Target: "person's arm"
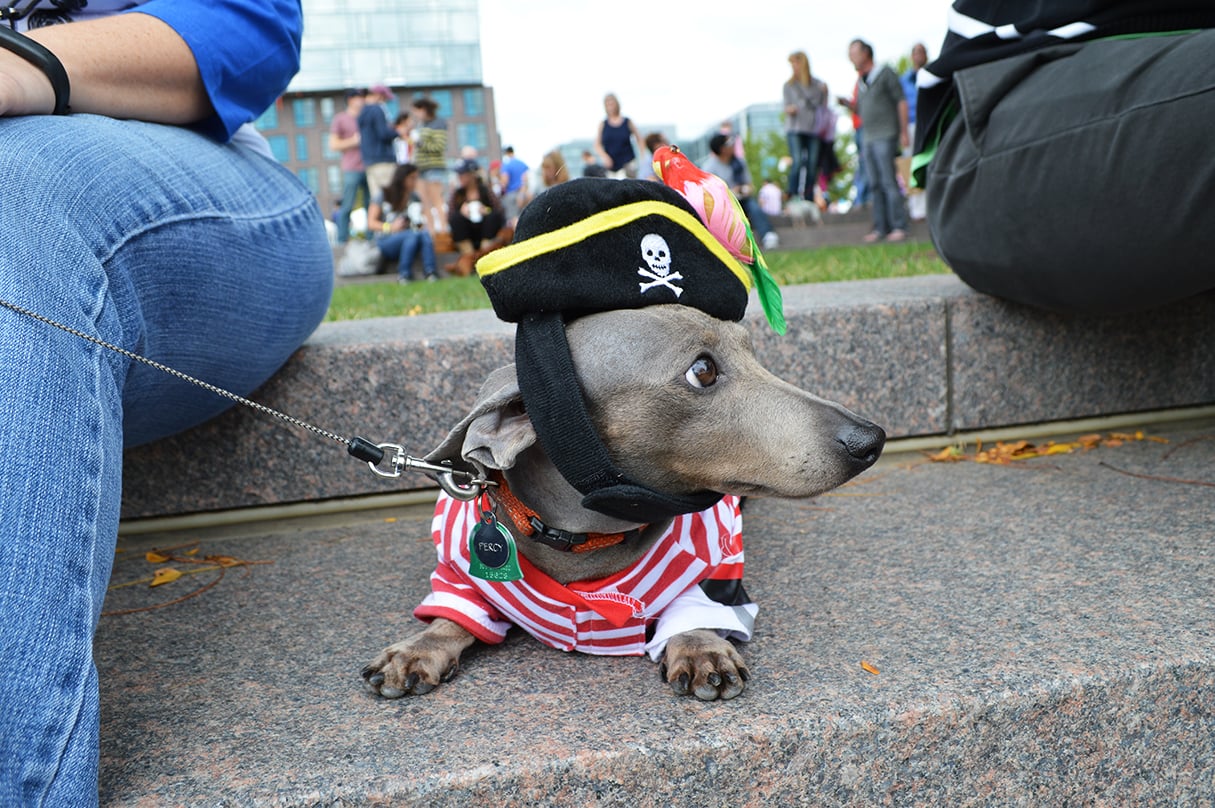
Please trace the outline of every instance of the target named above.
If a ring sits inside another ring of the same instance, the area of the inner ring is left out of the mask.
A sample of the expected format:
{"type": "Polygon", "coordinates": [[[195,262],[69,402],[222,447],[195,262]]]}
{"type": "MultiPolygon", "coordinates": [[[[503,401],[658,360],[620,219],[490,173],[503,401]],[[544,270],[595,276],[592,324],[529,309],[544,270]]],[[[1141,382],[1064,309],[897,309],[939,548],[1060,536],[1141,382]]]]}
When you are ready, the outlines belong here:
{"type": "Polygon", "coordinates": [[[331,131],[328,140],[328,147],[330,151],[339,152],[351,148],[356,147],[360,145],[360,136],[357,131],[345,138],[341,137],[335,132],[331,131]]]}
{"type": "Polygon", "coordinates": [[[367,211],[367,222],[368,230],[372,233],[379,233],[383,230],[382,203],[373,200],[368,206],[367,211]]]}
{"type": "Polygon", "coordinates": [[[787,123],[791,123],[792,119],[796,116],[799,110],[799,105],[797,97],[795,84],[791,81],[787,81],[782,87],[782,96],[784,104],[784,111],[787,117],[787,123]]]}
{"type": "MultiPolygon", "coordinates": [[[[97,20],[62,24],[35,29],[27,34],[53,52],[63,64],[71,83],[70,110],[173,124],[192,124],[218,140],[227,140],[239,126],[257,117],[282,93],[298,68],[302,18],[299,0],[152,0],[131,11],[97,20]]],[[[53,110],[54,99],[49,80],[28,62],[7,51],[0,51],[0,115],[48,114],[53,110]]]]}
{"type": "Polygon", "coordinates": [[[594,145],[594,149],[600,158],[603,165],[609,170],[613,170],[614,166],[612,160],[605,150],[602,143],[603,133],[605,122],[601,121],[598,128],[596,139],[594,145]]]}
{"type": "MultiPolygon", "coordinates": [[[[61,60],[71,83],[70,110],[175,124],[193,123],[213,113],[193,55],[183,39],[163,21],[144,14],[126,14],[85,22],[49,26],[32,30],[27,36],[45,46],[61,60]]],[[[31,64],[6,50],[0,53],[0,113],[7,115],[49,114],[54,106],[54,95],[48,78],[31,64]]]]}
{"type": "Polygon", "coordinates": [[[897,112],[899,121],[900,141],[901,148],[906,149],[910,148],[909,111],[909,106],[905,97],[898,102],[897,112]]]}

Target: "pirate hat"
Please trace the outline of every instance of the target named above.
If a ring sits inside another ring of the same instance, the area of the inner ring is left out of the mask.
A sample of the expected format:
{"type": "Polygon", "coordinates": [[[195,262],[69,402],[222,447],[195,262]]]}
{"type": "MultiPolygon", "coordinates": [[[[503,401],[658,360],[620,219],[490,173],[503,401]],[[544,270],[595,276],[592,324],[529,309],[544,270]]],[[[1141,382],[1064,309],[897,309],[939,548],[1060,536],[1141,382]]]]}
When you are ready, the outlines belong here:
{"type": "Polygon", "coordinates": [[[516,324],[516,372],[525,406],[543,448],[567,481],[584,495],[582,506],[622,519],[643,523],[706,509],[723,496],[710,490],[677,495],[655,491],[631,479],[614,466],[590,419],[574,369],[565,331],[566,321],[593,312],[674,303],[695,307],[718,319],[740,321],[746,309],[751,282],[748,272],[703,225],[695,210],[679,193],[657,182],[584,178],[552,186],[525,208],[517,224],[514,243],[483,256],[475,267],[499,318],[516,324]]]}

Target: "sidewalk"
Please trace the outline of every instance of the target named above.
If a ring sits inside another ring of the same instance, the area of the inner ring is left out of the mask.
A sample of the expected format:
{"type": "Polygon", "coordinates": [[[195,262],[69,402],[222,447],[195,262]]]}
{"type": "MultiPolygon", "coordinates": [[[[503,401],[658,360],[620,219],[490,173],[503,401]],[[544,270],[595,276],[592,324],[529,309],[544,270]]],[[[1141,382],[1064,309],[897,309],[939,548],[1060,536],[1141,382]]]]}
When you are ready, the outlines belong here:
{"type": "MultiPolygon", "coordinates": [[[[471,652],[458,678],[425,697],[383,702],[364,693],[358,671],[383,645],[414,629],[409,610],[424,596],[433,560],[426,510],[413,509],[127,539],[116,562],[115,583],[150,575],[146,547],[199,540],[201,552],[274,563],[229,571],[215,587],[174,607],[102,619],[96,650],[102,685],[102,804],[107,806],[522,805],[927,805],[1198,804],[1210,799],[1215,769],[1214,494],[1215,424],[1148,429],[1170,443],[1143,441],[1007,465],[926,463],[920,455],[895,455],[838,492],[807,502],[755,500],[746,505],[747,588],[761,607],[755,640],[742,648],[753,675],[747,691],[733,702],[707,704],[672,696],[650,661],[563,654],[516,633],[501,647],[471,652]],[[1113,469],[1204,483],[1200,485],[1129,476],[1113,469]]],[[[201,575],[156,589],[138,585],[112,591],[107,610],[171,601],[209,579],[201,575]]]]}

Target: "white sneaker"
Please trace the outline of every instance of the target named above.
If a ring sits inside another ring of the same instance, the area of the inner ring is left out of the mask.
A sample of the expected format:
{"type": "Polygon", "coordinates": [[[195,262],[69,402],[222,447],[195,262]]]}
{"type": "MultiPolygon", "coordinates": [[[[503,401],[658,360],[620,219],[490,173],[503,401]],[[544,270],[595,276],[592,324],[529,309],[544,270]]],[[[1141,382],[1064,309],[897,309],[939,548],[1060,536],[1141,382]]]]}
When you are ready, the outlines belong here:
{"type": "Polygon", "coordinates": [[[762,237],[762,248],[766,250],[771,249],[776,249],[779,245],[779,237],[777,233],[771,230],[762,237]]]}

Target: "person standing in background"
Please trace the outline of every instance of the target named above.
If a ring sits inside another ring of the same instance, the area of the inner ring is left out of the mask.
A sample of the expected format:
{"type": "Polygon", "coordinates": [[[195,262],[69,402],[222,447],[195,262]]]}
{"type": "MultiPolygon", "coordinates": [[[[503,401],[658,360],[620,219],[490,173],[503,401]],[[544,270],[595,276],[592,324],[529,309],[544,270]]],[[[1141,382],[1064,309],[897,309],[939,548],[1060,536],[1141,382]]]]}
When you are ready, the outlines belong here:
{"type": "Polygon", "coordinates": [[[523,161],[515,156],[513,147],[507,146],[504,150],[498,178],[502,189],[502,201],[507,225],[513,228],[527,194],[526,179],[530,167],[523,161]]]}
{"type": "Polygon", "coordinates": [[[439,234],[446,234],[449,229],[444,200],[444,194],[448,178],[446,156],[448,139],[447,122],[437,116],[438,105],[434,100],[427,98],[417,98],[411,104],[411,117],[414,121],[411,136],[414,146],[414,161],[419,171],[418,191],[421,198],[426,226],[437,246],[443,241],[439,234]]]}
{"type": "Polygon", "coordinates": [[[783,86],[784,118],[788,150],[792,161],[789,174],[788,195],[790,199],[800,198],[813,201],[821,143],[817,134],[820,111],[827,103],[829,98],[827,85],[811,75],[809,60],[805,52],[797,51],[787,57],[794,73],[783,86]]]}
{"type": "Polygon", "coordinates": [[[872,48],[865,40],[855,39],[850,44],[848,54],[858,74],[856,111],[864,122],[864,160],[873,190],[874,229],[864,239],[868,244],[879,240],[901,241],[907,238],[907,214],[902,193],[897,182],[895,161],[901,147],[910,147],[907,104],[901,84],[893,69],[887,66],[875,67],[872,48]]]}
{"type": "Polygon", "coordinates": [[[397,135],[393,142],[394,155],[397,165],[413,164],[413,144],[411,139],[412,121],[407,111],[401,111],[396,117],[393,123],[393,127],[397,135]]]}
{"type": "Polygon", "coordinates": [[[395,97],[391,90],[383,85],[375,85],[368,92],[365,105],[358,115],[361,154],[366,172],[368,184],[372,193],[381,192],[390,184],[397,162],[393,142],[398,135],[389,118],[385,103],[395,97]]]}
{"type": "Polygon", "coordinates": [[[368,202],[370,195],[360,147],[360,137],[357,118],[365,103],[366,89],[347,89],[345,93],[346,107],[334,115],[331,122],[328,146],[331,151],[340,153],[340,165],[343,181],[341,202],[335,217],[338,244],[347,243],[350,233],[350,216],[361,193],[364,204],[368,202]]]}
{"type": "Polygon", "coordinates": [[[595,150],[598,154],[609,178],[618,179],[635,178],[637,174],[637,151],[634,147],[634,142],[641,143],[641,137],[634,123],[629,118],[622,115],[619,101],[614,94],[609,93],[604,97],[605,119],[600,123],[595,143],[595,150]]]}
{"type": "MultiPolygon", "coordinates": [[[[908,106],[908,129],[911,142],[915,142],[916,116],[917,78],[918,71],[925,66],[928,60],[926,46],[920,42],[912,46],[910,54],[910,66],[901,79],[908,106]]],[[[926,197],[922,189],[910,187],[909,182],[907,201],[909,215],[912,220],[922,220],[926,218],[927,204],[926,197]]]]}
{"type": "Polygon", "coordinates": [[[838,104],[849,111],[852,125],[855,165],[853,176],[853,196],[852,203],[853,207],[862,208],[866,207],[870,204],[871,194],[871,187],[864,159],[864,136],[863,121],[857,110],[859,79],[854,84],[851,97],[837,96],[836,100],[838,104]]]}

